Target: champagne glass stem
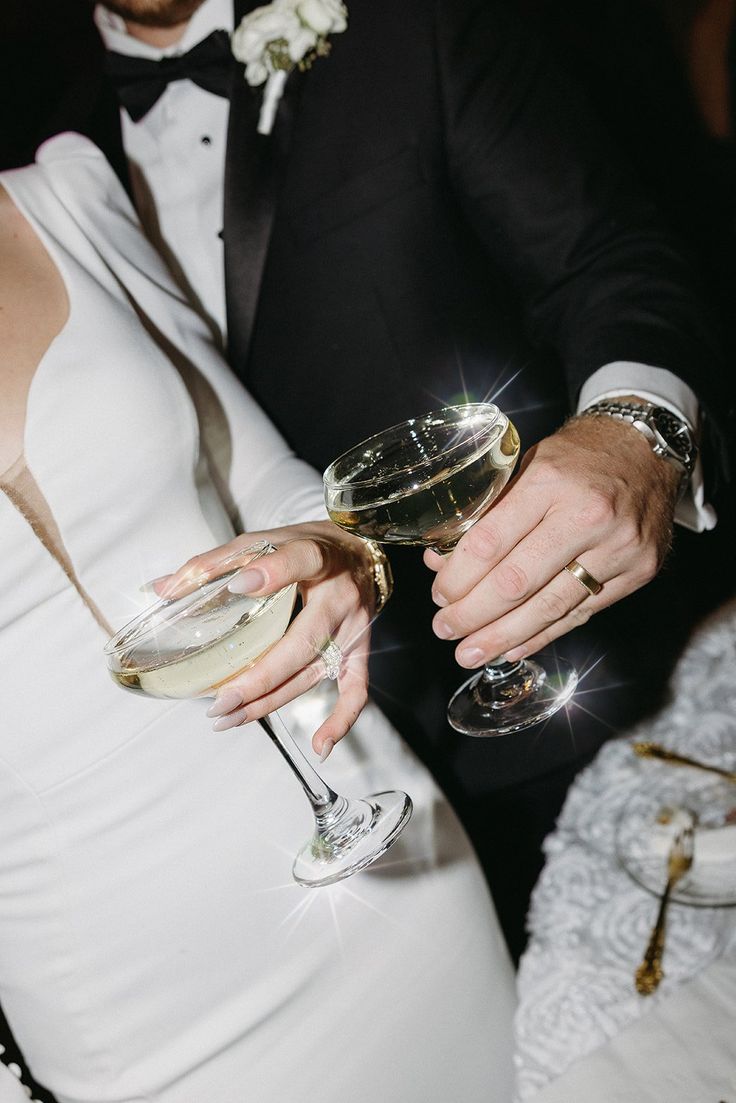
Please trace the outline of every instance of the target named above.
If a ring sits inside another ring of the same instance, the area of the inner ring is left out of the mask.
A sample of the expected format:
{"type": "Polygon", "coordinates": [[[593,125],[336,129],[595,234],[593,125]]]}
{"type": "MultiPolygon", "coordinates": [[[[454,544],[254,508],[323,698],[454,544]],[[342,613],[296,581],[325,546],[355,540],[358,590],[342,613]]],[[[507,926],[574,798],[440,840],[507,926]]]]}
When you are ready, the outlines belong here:
{"type": "Polygon", "coordinates": [[[512,662],[506,661],[502,655],[495,660],[485,664],[478,682],[476,691],[478,699],[489,705],[500,707],[527,695],[533,690],[535,681],[534,671],[530,665],[523,660],[512,662]]]}
{"type": "Polygon", "coordinates": [[[314,833],[297,855],[291,872],[298,883],[311,887],[333,883],[369,865],[389,847],[407,823],[412,811],[411,799],[404,793],[396,791],[381,792],[361,799],[352,799],[335,793],[319,776],[296,745],[278,713],[274,712],[258,721],[274,743],[299,781],[312,807],[314,818],[314,833]]]}
{"type": "Polygon", "coordinates": [[[513,662],[506,661],[502,656],[485,664],[483,669],[486,679],[492,680],[507,676],[521,668],[521,661],[513,662]]]}
{"type": "Polygon", "coordinates": [[[299,781],[312,806],[315,816],[324,817],[333,807],[339,799],[336,793],[326,784],[309,763],[294,741],[293,737],[277,712],[273,712],[257,721],[278,749],[299,781]]]}

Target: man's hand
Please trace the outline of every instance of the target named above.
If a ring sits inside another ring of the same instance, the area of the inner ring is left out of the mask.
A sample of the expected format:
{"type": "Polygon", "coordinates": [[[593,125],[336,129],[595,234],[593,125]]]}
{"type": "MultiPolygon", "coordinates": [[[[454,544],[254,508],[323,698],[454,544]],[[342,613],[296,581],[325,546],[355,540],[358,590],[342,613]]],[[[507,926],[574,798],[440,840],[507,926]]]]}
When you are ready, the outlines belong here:
{"type": "Polygon", "coordinates": [[[424,563],[437,572],[432,597],[442,608],[433,621],[434,632],[443,639],[460,639],[455,657],[461,666],[475,668],[502,655],[513,661],[534,652],[651,580],[660,568],[670,545],[680,475],[671,465],[653,453],[647,441],[631,426],[608,417],[576,417],[527,452],[519,473],[498,501],[463,537],[449,559],[427,550],[424,563]],[[593,597],[564,567],[576,558],[604,588],[593,597]]]}

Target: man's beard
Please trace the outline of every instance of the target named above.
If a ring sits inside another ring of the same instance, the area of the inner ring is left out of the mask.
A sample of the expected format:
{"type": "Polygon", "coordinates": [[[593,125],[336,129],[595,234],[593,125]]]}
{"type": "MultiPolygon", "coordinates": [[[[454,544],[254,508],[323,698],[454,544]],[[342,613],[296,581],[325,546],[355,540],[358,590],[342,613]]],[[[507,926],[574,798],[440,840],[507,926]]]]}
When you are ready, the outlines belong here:
{"type": "Polygon", "coordinates": [[[104,6],[124,19],[145,26],[167,28],[186,22],[205,0],[104,0],[104,6]]]}

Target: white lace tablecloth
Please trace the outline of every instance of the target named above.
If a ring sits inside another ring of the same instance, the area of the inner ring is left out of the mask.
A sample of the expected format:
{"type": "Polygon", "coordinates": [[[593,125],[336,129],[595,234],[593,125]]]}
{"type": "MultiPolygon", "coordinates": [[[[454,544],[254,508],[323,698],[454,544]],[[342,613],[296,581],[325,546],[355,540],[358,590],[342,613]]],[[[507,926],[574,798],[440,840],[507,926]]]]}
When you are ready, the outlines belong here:
{"type": "Polygon", "coordinates": [[[654,720],[606,746],[573,784],[557,825],[545,843],[546,865],[534,892],[529,919],[530,942],[519,969],[519,1005],[516,1022],[517,1103],[525,1103],[579,1059],[599,1048],[698,974],[736,942],[736,907],[706,908],[672,904],[668,916],[664,980],[655,994],[645,998],[637,994],[632,980],[656,916],[656,899],[630,879],[615,857],[615,829],[626,802],[637,788],[650,778],[655,801],[657,781],[677,769],[692,775],[695,771],[637,758],[630,747],[633,739],[650,739],[692,756],[733,767],[736,756],[736,602],[732,602],[698,631],[677,667],[673,681],[671,704],[654,720]]]}

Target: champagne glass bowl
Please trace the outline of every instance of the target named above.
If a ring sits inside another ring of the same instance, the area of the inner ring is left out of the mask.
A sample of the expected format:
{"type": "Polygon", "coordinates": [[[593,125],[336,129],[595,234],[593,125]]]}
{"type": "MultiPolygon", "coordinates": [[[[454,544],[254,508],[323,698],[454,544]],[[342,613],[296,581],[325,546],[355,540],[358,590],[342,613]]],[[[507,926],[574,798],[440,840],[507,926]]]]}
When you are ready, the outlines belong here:
{"type": "MultiPolygon", "coordinates": [[[[511,421],[493,403],[471,403],[444,408],[407,420],[367,439],[337,458],[324,473],[325,501],[332,521],[354,534],[383,543],[430,546],[442,554],[449,554],[463,535],[483,515],[507,484],[520,453],[520,439],[511,421]]],[[[454,729],[470,736],[505,735],[531,726],[551,716],[570,699],[577,683],[577,671],[563,659],[548,665],[530,659],[508,664],[501,656],[467,681],[451,698],[447,718],[454,729]]]]}
{"type": "MultiPolygon", "coordinates": [[[[120,687],[153,697],[175,699],[212,695],[222,683],[256,663],[285,633],[297,597],[294,584],[264,598],[232,593],[227,586],[237,571],[275,550],[269,543],[263,542],[241,551],[223,564],[224,574],[198,582],[187,594],[159,600],[120,630],[104,648],[110,674],[120,687]]],[[[299,884],[315,887],[334,883],[366,867],[389,848],[409,820],[413,808],[410,798],[402,791],[385,791],[358,800],[336,794],[320,777],[297,746],[277,712],[258,720],[301,784],[314,814],[314,833],[297,855],[292,874],[299,884]]]]}

